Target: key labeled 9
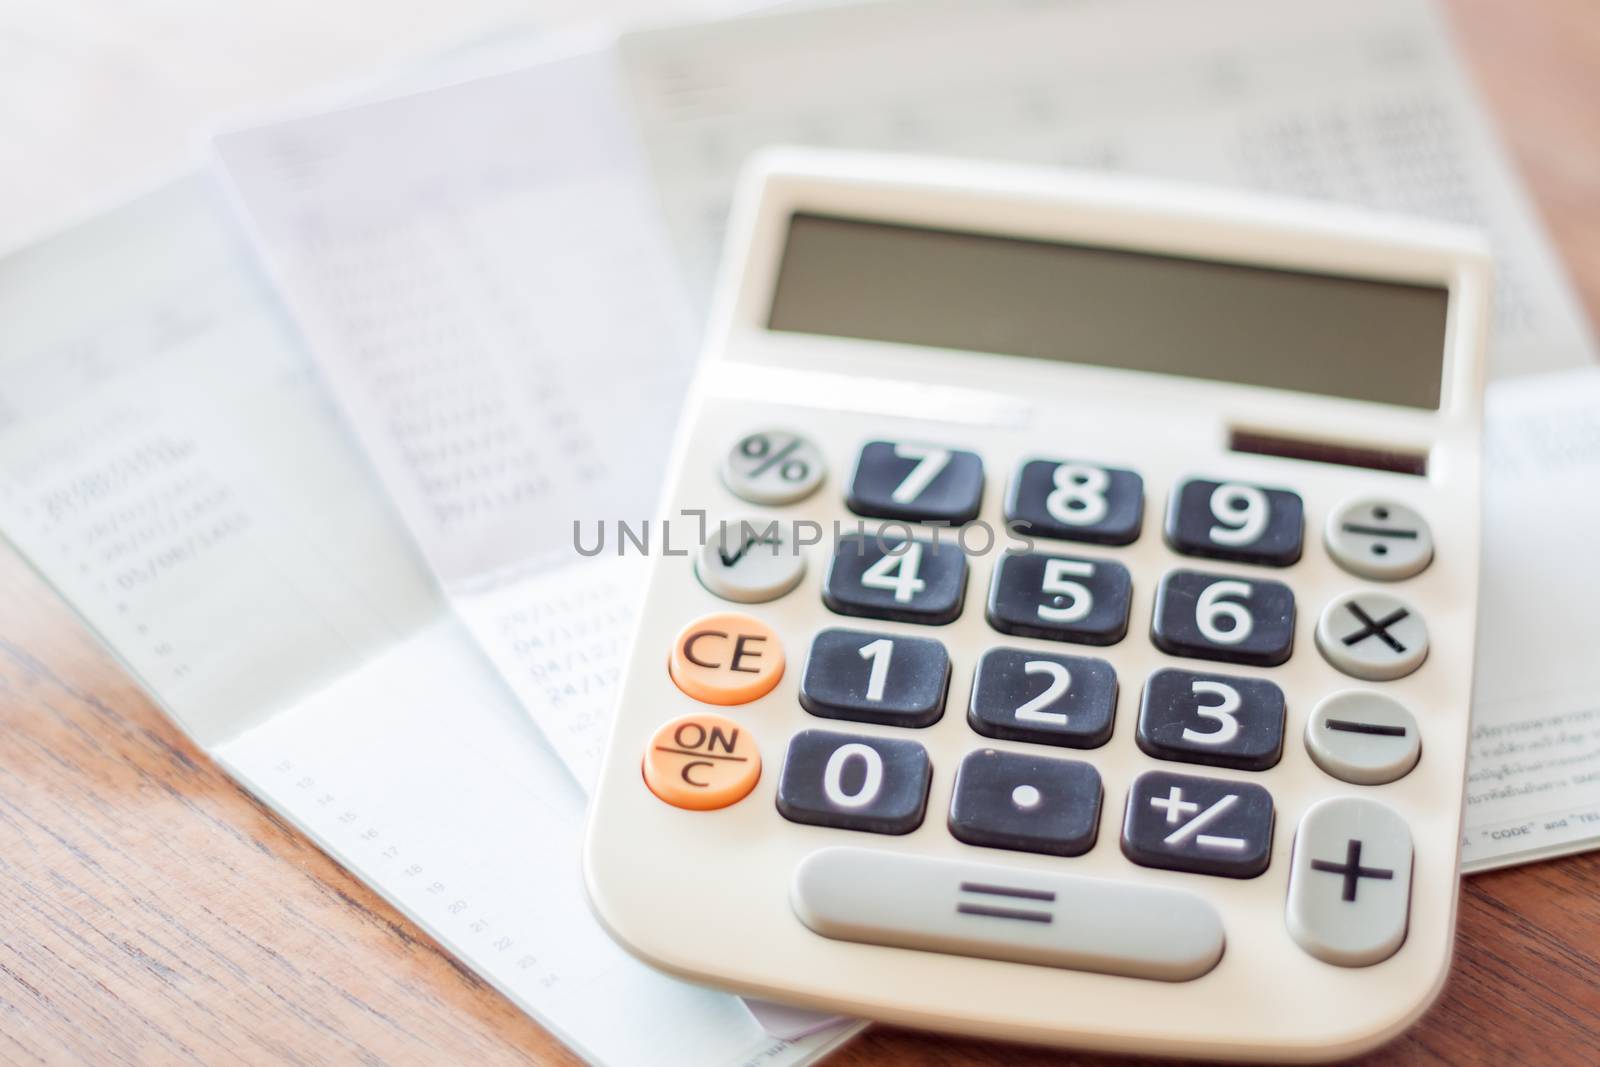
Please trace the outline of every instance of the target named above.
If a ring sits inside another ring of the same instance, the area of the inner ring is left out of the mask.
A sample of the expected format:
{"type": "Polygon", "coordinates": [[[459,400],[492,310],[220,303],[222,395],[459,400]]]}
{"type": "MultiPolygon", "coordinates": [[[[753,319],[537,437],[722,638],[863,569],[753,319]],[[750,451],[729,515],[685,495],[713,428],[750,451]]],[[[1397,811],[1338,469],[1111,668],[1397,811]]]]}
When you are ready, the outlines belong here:
{"type": "Polygon", "coordinates": [[[1302,554],[1304,509],[1300,496],[1289,490],[1264,487],[1246,483],[1192,478],[1181,482],[1174,490],[1166,516],[1165,538],[1172,549],[1186,555],[1281,567],[1296,563],[1302,554]]]}

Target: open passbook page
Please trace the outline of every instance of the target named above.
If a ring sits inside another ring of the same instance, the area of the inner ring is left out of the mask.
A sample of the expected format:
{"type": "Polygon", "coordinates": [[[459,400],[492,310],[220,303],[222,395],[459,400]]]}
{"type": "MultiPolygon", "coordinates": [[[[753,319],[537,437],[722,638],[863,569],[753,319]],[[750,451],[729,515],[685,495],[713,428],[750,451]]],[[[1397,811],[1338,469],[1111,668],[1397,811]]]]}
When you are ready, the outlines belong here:
{"type": "Polygon", "coordinates": [[[1600,847],[1600,662],[1595,655],[1600,636],[1593,595],[1600,583],[1600,554],[1595,550],[1600,511],[1600,368],[1592,367],[1499,383],[1490,393],[1487,425],[1483,577],[1471,759],[1466,793],[1464,865],[1472,871],[1600,847]]]}
{"type": "Polygon", "coordinates": [[[612,49],[583,51],[505,74],[220,137],[215,149],[264,260],[380,476],[450,600],[582,784],[595,774],[632,603],[626,576],[590,567],[566,578],[554,571],[583,560],[573,548],[575,519],[636,522],[651,513],[689,367],[692,329],[638,147],[621,100],[622,81],[612,49]]]}
{"type": "Polygon", "coordinates": [[[242,783],[418,923],[460,959],[594,1063],[734,1067],[808,1063],[854,1031],[835,1029],[791,1042],[767,1036],[734,997],[678,982],[641,965],[613,945],[584,905],[579,862],[584,796],[438,594],[268,290],[254,271],[209,183],[196,179],[173,186],[0,264],[0,529],[98,633],[192,737],[242,783]]]}

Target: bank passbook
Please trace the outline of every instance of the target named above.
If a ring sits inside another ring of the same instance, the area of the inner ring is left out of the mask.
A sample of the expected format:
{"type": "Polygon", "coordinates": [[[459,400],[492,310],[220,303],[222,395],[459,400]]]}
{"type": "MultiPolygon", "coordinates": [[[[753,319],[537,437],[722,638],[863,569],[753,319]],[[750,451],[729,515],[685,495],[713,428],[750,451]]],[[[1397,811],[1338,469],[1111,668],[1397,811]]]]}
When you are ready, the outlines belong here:
{"type": "Polygon", "coordinates": [[[786,149],[753,165],[735,211],[714,320],[670,468],[665,517],[700,543],[654,557],[605,765],[592,806],[584,868],[594,910],[620,944],[658,968],[741,993],[900,1024],[1102,1050],[1282,1061],[1346,1057],[1398,1034],[1441,990],[1452,947],[1478,584],[1481,396],[1489,272],[1483,243],[1469,231],[1339,208],[1123,178],[935,160],[786,149]]]}

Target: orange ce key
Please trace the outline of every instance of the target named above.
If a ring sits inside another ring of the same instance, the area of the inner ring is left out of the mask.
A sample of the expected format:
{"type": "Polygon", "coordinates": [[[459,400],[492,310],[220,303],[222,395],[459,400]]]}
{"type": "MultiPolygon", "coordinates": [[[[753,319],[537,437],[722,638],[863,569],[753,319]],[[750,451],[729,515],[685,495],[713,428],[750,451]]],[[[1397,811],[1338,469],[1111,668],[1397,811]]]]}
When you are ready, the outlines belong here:
{"type": "Polygon", "coordinates": [[[746,614],[726,612],[704,616],[688,625],[676,636],[669,662],[669,673],[679,688],[689,696],[709,704],[732,705],[750,702],[770,692],[784,674],[785,660],[782,646],[774,631],[764,623],[746,614]]]}
{"type": "Polygon", "coordinates": [[[670,804],[689,810],[713,810],[734,804],[750,793],[761,775],[761,759],[756,745],[748,730],[722,716],[700,713],[671,720],[656,731],[644,755],[643,772],[646,783],[655,795],[670,804]]]}

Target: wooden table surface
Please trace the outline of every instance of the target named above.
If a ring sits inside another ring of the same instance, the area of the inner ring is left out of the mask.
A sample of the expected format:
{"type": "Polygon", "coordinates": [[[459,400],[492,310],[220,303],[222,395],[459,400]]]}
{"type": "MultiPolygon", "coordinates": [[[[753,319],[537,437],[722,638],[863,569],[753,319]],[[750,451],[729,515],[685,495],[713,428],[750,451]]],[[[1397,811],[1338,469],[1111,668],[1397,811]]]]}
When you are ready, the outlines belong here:
{"type": "MultiPolygon", "coordinates": [[[[578,1062],[533,1022],[451,958],[376,895],[235,786],[173,727],[73,616],[12,552],[0,548],[0,1063],[381,1063],[566,1064],[578,1062]]],[[[1600,853],[1471,878],[1464,885],[1455,969],[1441,1001],[1413,1031],[1361,1062],[1373,1064],[1600,1064],[1600,853]]],[[[1456,0],[1448,5],[1469,62],[1595,319],[1600,317],[1600,5],[1594,0],[1456,0]]],[[[898,1063],[997,1065],[1130,1062],[876,1028],[831,1059],[834,1067],[898,1063]]]]}

